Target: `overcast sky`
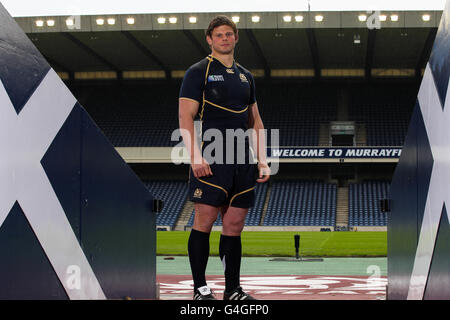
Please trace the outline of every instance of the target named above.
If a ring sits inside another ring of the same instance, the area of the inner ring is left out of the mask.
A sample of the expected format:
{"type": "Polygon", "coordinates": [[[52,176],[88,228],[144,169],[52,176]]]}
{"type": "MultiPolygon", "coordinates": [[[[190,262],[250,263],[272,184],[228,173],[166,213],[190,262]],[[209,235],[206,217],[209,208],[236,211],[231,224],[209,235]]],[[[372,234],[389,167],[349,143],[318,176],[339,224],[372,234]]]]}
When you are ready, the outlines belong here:
{"type": "MultiPolygon", "coordinates": [[[[0,0],[12,16],[76,15],[117,14],[142,13],[163,13],[226,12],[291,11],[305,11],[308,7],[308,0],[230,0],[222,1],[200,0],[191,1],[187,0],[0,0]]],[[[446,0],[309,0],[311,11],[333,11],[372,10],[376,9],[385,10],[443,10],[446,0]]]]}

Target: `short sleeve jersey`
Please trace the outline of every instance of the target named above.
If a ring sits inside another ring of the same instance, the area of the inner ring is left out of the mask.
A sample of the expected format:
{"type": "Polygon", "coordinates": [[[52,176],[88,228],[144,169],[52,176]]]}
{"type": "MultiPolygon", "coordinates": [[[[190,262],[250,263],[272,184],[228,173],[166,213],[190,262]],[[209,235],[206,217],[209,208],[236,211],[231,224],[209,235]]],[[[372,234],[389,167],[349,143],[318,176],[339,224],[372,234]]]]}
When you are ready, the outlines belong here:
{"type": "Polygon", "coordinates": [[[255,93],[255,86],[254,79],[250,72],[234,61],[229,68],[211,54],[204,59],[193,65],[187,70],[182,83],[179,96],[181,98],[190,99],[199,102],[199,109],[198,114],[202,123],[203,131],[210,128],[223,129],[248,129],[248,109],[250,105],[256,102],[255,93]]]}

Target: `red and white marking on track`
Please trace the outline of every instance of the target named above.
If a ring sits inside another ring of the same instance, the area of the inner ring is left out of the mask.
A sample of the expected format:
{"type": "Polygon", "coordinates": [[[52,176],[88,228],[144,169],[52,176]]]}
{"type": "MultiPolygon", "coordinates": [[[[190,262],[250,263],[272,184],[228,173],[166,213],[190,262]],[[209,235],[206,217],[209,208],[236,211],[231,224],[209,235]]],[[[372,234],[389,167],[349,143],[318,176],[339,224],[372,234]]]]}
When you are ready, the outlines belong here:
{"type": "MultiPolygon", "coordinates": [[[[283,275],[281,276],[269,275],[267,276],[241,276],[241,285],[245,291],[253,295],[258,299],[281,300],[328,300],[332,299],[353,300],[370,300],[385,299],[387,281],[387,277],[347,276],[283,275]]],[[[183,300],[188,300],[192,299],[193,287],[193,282],[190,276],[170,275],[158,275],[157,280],[160,286],[160,298],[164,300],[176,299],[183,300]]],[[[217,298],[221,299],[224,288],[224,276],[207,276],[208,286],[215,291],[217,298]]]]}

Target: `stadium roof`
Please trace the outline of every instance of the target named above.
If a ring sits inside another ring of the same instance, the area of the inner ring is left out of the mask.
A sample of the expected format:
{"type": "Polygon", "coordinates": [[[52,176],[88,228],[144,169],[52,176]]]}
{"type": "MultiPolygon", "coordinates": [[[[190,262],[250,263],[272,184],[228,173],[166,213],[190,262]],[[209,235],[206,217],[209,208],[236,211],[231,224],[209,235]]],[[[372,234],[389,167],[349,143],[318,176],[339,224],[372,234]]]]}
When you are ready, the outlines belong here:
{"type": "MultiPolygon", "coordinates": [[[[350,77],[363,78],[383,76],[419,77],[430,53],[442,11],[383,11],[379,16],[365,11],[297,11],[293,12],[243,12],[229,13],[230,16],[239,16],[239,41],[236,51],[236,60],[259,76],[284,77],[350,77]]],[[[210,52],[205,40],[204,32],[209,22],[217,13],[175,13],[171,14],[114,14],[66,16],[21,17],[16,20],[53,67],[66,79],[106,79],[129,78],[134,79],[181,78],[187,68],[210,52]]]]}
{"type": "Polygon", "coordinates": [[[206,0],[187,1],[183,0],[166,0],[162,1],[122,0],[42,0],[38,1],[20,0],[1,0],[3,4],[12,16],[68,15],[121,14],[175,13],[210,12],[269,12],[292,11],[331,11],[384,10],[442,10],[445,6],[445,0],[432,0],[422,1],[400,0],[342,0],[338,1],[332,0],[263,0],[253,1],[229,0],[221,2],[206,0]]]}

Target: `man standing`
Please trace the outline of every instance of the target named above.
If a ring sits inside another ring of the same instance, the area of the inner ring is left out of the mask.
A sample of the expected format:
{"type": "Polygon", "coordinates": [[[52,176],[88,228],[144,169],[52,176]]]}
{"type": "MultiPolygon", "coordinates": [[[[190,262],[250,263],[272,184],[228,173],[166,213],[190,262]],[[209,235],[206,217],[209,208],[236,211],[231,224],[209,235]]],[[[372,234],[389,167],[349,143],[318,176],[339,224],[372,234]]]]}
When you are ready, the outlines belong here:
{"type": "Polygon", "coordinates": [[[212,300],[216,298],[206,283],[205,274],[209,253],[209,238],[212,227],[220,211],[222,215],[223,226],[219,247],[219,254],[224,266],[225,280],[224,300],[245,300],[254,299],[240,288],[240,268],[242,249],[240,236],[244,226],[248,209],[254,205],[255,191],[255,181],[262,183],[269,179],[270,173],[265,154],[264,136],[260,134],[264,129],[255,98],[255,82],[250,72],[234,61],[234,49],[238,39],[238,33],[235,23],[225,16],[217,16],[210,23],[206,33],[206,39],[212,51],[210,55],[190,67],[185,74],[179,96],[179,122],[183,141],[189,153],[191,161],[189,184],[190,200],[195,202],[195,211],[194,224],[188,242],[188,250],[194,285],[194,300],[212,300]],[[240,130],[255,129],[253,145],[258,160],[258,179],[255,164],[249,163],[249,139],[240,140],[240,153],[244,153],[246,163],[236,162],[240,154],[230,156],[230,150],[223,146],[216,151],[216,155],[222,152],[228,159],[233,159],[233,163],[209,163],[203,153],[211,142],[202,141],[200,148],[197,142],[194,126],[194,119],[198,115],[202,124],[202,134],[211,128],[224,134],[229,129],[240,130]]]}

